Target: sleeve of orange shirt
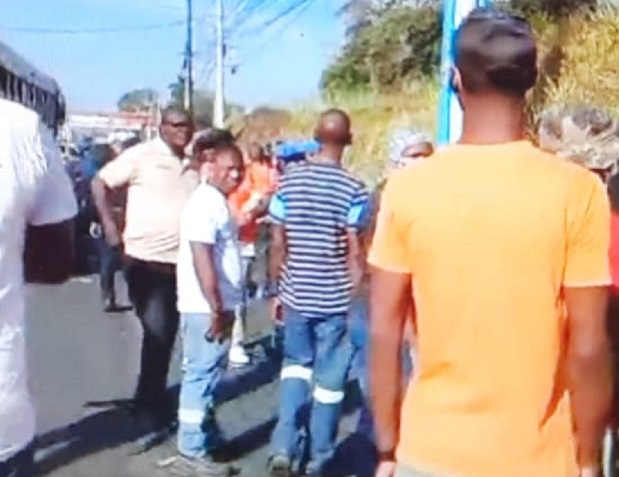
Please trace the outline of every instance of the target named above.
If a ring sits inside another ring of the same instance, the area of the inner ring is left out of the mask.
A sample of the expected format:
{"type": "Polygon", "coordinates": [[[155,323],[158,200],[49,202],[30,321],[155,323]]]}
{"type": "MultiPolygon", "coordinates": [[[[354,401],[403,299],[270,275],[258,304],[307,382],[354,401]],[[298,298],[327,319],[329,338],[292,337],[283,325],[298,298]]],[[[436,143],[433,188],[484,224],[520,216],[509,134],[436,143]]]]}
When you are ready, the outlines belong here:
{"type": "Polygon", "coordinates": [[[611,284],[609,261],[610,237],[610,206],[607,193],[601,181],[590,172],[583,170],[578,176],[572,190],[567,212],[567,241],[566,260],[563,281],[564,287],[583,287],[603,286],[611,284]]]}
{"type": "Polygon", "coordinates": [[[251,193],[251,185],[246,177],[236,190],[229,196],[228,200],[228,204],[231,212],[233,216],[237,220],[242,214],[242,210],[244,205],[250,197],[251,193]]]}
{"type": "Polygon", "coordinates": [[[399,199],[407,195],[398,178],[393,178],[386,186],[382,194],[372,242],[368,258],[368,262],[372,265],[383,270],[396,273],[411,273],[411,265],[408,252],[407,227],[405,212],[401,207],[406,203],[399,199]]]}

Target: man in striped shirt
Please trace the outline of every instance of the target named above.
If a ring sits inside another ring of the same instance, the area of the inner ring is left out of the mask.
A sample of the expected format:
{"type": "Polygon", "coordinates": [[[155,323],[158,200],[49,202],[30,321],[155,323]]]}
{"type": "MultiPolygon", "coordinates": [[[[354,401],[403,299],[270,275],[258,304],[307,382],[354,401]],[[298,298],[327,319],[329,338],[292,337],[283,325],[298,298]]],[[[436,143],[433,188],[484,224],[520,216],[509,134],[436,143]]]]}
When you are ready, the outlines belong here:
{"type": "Polygon", "coordinates": [[[346,333],[346,320],[353,292],[360,282],[363,268],[363,255],[359,232],[368,198],[364,185],[341,167],[343,152],[351,142],[350,119],[342,110],[330,110],[322,114],[316,132],[316,137],[321,146],[317,155],[284,176],[271,202],[269,213],[272,229],[270,260],[270,283],[266,291],[275,301],[274,316],[282,316],[284,323],[284,360],[281,375],[281,398],[279,421],[272,437],[272,451],[269,465],[272,476],[289,476],[292,466],[301,456],[297,455],[298,432],[305,423],[299,423],[299,412],[307,402],[310,391],[312,398],[311,416],[309,420],[310,444],[310,459],[305,473],[310,476],[323,476],[334,452],[336,434],[350,354],[346,333]]]}

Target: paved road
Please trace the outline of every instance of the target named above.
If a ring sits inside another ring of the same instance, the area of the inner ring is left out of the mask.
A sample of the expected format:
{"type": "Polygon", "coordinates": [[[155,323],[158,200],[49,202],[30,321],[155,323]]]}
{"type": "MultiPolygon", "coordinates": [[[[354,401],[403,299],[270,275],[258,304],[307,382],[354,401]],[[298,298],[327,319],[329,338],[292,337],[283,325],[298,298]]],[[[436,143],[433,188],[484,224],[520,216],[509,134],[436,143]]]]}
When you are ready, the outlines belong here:
{"type": "MultiPolygon", "coordinates": [[[[88,402],[130,398],[138,372],[141,330],[132,313],[106,315],[100,311],[96,281],[90,278],[74,279],[60,288],[35,287],[29,288],[29,345],[32,389],[38,406],[40,443],[37,456],[41,475],[52,477],[155,477],[170,475],[154,466],[156,461],[174,455],[174,442],[170,441],[144,455],[133,457],[129,455],[131,439],[137,437],[127,418],[118,408],[85,406],[88,402]]],[[[277,380],[278,364],[268,356],[259,339],[269,333],[269,323],[262,305],[256,303],[251,310],[251,335],[256,343],[252,350],[255,357],[253,366],[241,372],[230,372],[225,380],[223,394],[224,401],[219,414],[227,434],[232,440],[245,476],[258,477],[265,476],[266,446],[275,415],[278,398],[277,380]]],[[[361,451],[354,437],[348,437],[356,416],[350,411],[342,424],[342,460],[357,464],[359,459],[351,457],[361,451]]],[[[177,351],[171,371],[170,385],[178,384],[179,362],[177,351]]],[[[349,471],[346,475],[357,475],[356,471],[349,471]]]]}

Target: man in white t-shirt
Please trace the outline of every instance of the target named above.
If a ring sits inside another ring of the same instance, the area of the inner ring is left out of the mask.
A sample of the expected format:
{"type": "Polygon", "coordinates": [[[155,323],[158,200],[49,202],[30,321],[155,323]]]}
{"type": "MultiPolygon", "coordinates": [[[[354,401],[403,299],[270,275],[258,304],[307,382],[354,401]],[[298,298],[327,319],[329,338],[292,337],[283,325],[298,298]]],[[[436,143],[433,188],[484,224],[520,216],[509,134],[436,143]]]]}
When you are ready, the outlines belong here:
{"type": "Polygon", "coordinates": [[[50,131],[42,125],[36,113],[16,103],[0,99],[0,477],[30,477],[33,450],[31,445],[35,434],[35,411],[28,387],[25,333],[25,293],[24,278],[33,283],[50,284],[62,284],[70,275],[73,255],[72,230],[72,219],[78,211],[73,189],[64,167],[60,151],[50,131]]]}
{"type": "Polygon", "coordinates": [[[226,465],[217,463],[213,460],[213,452],[220,443],[213,412],[213,393],[225,368],[229,348],[235,308],[242,300],[242,269],[236,224],[228,208],[226,197],[240,184],[243,174],[243,161],[241,151],[235,145],[223,145],[210,152],[208,176],[208,182],[203,182],[193,193],[185,207],[181,219],[180,244],[177,269],[178,291],[178,308],[181,315],[181,333],[184,350],[184,373],[180,392],[178,447],[180,455],[174,464],[187,467],[200,475],[231,475],[233,469],[226,465]]]}

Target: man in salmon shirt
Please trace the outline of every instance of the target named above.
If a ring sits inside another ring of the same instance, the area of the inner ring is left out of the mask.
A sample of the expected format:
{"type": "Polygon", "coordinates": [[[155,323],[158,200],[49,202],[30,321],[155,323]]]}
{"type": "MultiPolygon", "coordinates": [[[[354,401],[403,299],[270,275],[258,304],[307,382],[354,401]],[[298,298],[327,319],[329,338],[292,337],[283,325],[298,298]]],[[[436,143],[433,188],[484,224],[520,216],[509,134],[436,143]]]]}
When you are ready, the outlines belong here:
{"type": "Polygon", "coordinates": [[[610,344],[606,327],[608,288],[611,282],[609,266],[610,212],[607,194],[601,181],[590,171],[538,149],[525,139],[525,96],[538,80],[535,38],[527,21],[496,9],[475,9],[463,22],[456,36],[453,83],[463,108],[463,133],[458,143],[437,151],[428,161],[393,175],[383,193],[369,260],[373,267],[370,292],[371,350],[370,384],[380,462],[376,477],[598,477],[601,447],[611,408],[612,380],[610,344]],[[402,371],[398,348],[410,305],[414,302],[418,361],[402,404],[397,384],[402,371]]]}
{"type": "Polygon", "coordinates": [[[229,356],[230,366],[241,367],[249,364],[250,360],[243,346],[245,337],[247,300],[251,283],[252,265],[256,255],[256,245],[259,235],[259,221],[267,212],[270,197],[275,187],[275,176],[262,147],[257,144],[251,144],[248,152],[250,163],[247,169],[244,180],[240,187],[228,197],[229,206],[239,228],[239,238],[243,268],[244,283],[242,304],[236,311],[236,317],[229,356]]]}

